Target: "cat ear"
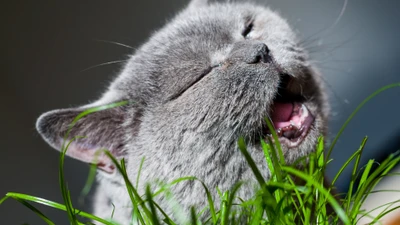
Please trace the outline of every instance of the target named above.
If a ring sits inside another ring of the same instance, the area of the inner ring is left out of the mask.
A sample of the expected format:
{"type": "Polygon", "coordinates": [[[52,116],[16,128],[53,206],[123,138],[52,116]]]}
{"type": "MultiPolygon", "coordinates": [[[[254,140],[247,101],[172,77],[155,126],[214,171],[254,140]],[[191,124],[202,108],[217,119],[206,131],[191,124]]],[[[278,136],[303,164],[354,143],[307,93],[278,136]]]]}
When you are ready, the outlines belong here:
{"type": "Polygon", "coordinates": [[[208,5],[208,0],[191,0],[191,2],[190,2],[188,7],[191,8],[203,7],[208,5]]]}
{"type": "Polygon", "coordinates": [[[37,130],[50,145],[58,150],[67,145],[69,141],[73,140],[67,149],[66,154],[81,161],[89,163],[96,163],[99,169],[109,173],[114,173],[115,167],[111,160],[101,150],[108,149],[116,158],[123,155],[122,149],[124,141],[124,134],[122,127],[126,117],[127,106],[111,107],[107,105],[94,108],[90,107],[85,107],[56,110],[45,113],[38,118],[36,125],[37,130]],[[78,115],[82,116],[88,112],[88,109],[96,112],[87,114],[82,117],[71,127],[74,120],[78,115]],[[69,132],[68,138],[65,136],[69,132]]]}

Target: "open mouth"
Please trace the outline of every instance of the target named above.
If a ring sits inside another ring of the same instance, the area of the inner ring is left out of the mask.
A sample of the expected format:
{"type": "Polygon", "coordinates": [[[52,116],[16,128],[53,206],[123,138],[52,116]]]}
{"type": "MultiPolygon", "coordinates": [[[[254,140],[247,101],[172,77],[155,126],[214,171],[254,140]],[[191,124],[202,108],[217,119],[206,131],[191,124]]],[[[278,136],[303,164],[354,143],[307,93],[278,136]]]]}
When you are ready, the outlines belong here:
{"type": "MultiPolygon", "coordinates": [[[[289,89],[290,83],[294,82],[294,78],[293,78],[288,75],[283,75],[281,81],[280,85],[273,103],[270,108],[270,112],[269,114],[273,124],[276,132],[279,138],[280,143],[284,144],[291,148],[297,146],[304,140],[307,135],[309,130],[315,119],[315,118],[311,113],[304,103],[306,98],[300,94],[293,93],[289,89]]],[[[266,134],[270,136],[271,132],[267,129],[266,134]]]]}

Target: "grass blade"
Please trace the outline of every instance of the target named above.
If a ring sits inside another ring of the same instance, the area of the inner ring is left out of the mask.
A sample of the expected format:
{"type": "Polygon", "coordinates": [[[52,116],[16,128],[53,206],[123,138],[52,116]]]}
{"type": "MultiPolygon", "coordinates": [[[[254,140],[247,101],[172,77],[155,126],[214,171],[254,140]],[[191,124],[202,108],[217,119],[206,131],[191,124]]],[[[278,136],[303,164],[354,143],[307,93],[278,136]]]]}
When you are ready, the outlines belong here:
{"type": "Polygon", "coordinates": [[[313,177],[306,174],[293,168],[285,166],[286,167],[282,167],[282,169],[306,181],[311,184],[316,188],[318,189],[320,193],[324,195],[324,196],[331,205],[344,224],[349,225],[351,225],[350,221],[348,217],[337,201],[335,199],[329,192],[329,191],[324,188],[321,184],[316,181],[315,181],[313,177]]]}
{"type": "Polygon", "coordinates": [[[117,161],[115,157],[108,151],[105,151],[105,153],[112,161],[122,176],[124,180],[128,193],[129,196],[133,205],[133,217],[138,218],[141,223],[145,225],[145,223],[141,214],[138,208],[141,207],[146,215],[150,218],[151,213],[143,203],[144,203],[143,199],[140,196],[136,190],[133,186],[128,177],[125,166],[124,159],[121,160],[121,164],[117,161]]]}
{"type": "Polygon", "coordinates": [[[362,187],[366,181],[370,172],[375,161],[371,159],[372,160],[369,160],[363,172],[360,180],[358,186],[357,191],[361,190],[360,189],[360,187],[362,187]]]}
{"type": "Polygon", "coordinates": [[[136,182],[136,189],[138,189],[140,176],[143,165],[145,158],[144,156],[141,160],[139,168],[137,177],[136,182]]]}
{"type": "Polygon", "coordinates": [[[154,205],[150,188],[150,185],[147,185],[146,188],[146,196],[149,207],[151,211],[150,219],[151,219],[153,225],[159,225],[160,223],[158,218],[157,215],[156,207],[154,205]]]}
{"type": "Polygon", "coordinates": [[[346,197],[347,201],[345,207],[345,208],[348,214],[349,213],[351,206],[351,201],[353,192],[353,188],[356,181],[357,177],[356,175],[359,167],[359,162],[360,162],[363,150],[368,139],[368,137],[365,137],[362,142],[358,150],[359,154],[356,157],[352,172],[347,196],[346,197]]]}
{"type": "Polygon", "coordinates": [[[272,212],[274,212],[273,208],[274,209],[276,208],[277,204],[276,200],[269,190],[267,189],[265,181],[254,161],[251,157],[246,148],[246,146],[243,138],[239,138],[238,145],[240,150],[244,156],[249,165],[253,172],[257,180],[261,187],[261,189],[265,198],[264,200],[269,210],[267,210],[267,214],[269,214],[269,218],[273,218],[272,212]]]}
{"type": "MultiPolygon", "coordinates": [[[[65,211],[67,211],[66,206],[59,203],[58,203],[41,198],[28,195],[19,193],[11,192],[10,192],[6,194],[6,196],[0,202],[1,203],[5,200],[9,198],[17,199],[21,199],[27,201],[33,202],[51,207],[57,209],[65,211]]],[[[103,219],[88,213],[79,210],[76,214],[76,215],[96,221],[100,222],[106,225],[116,225],[103,219]]]]}
{"type": "Polygon", "coordinates": [[[385,91],[393,88],[400,87],[400,83],[392,83],[394,84],[390,84],[379,89],[362,101],[351,114],[342,126],[332,142],[330,147],[326,155],[326,159],[329,159],[332,151],[338,140],[341,135],[349,123],[362,107],[368,102],[379,94],[385,91]]]}
{"type": "Polygon", "coordinates": [[[24,200],[19,198],[15,198],[17,201],[24,205],[31,210],[41,218],[48,224],[51,225],[55,225],[52,221],[36,208],[32,205],[28,203],[28,202],[24,200]]]}
{"type": "Polygon", "coordinates": [[[191,223],[192,225],[196,225],[198,224],[198,220],[195,210],[195,208],[193,207],[190,208],[191,219],[191,223]]]}

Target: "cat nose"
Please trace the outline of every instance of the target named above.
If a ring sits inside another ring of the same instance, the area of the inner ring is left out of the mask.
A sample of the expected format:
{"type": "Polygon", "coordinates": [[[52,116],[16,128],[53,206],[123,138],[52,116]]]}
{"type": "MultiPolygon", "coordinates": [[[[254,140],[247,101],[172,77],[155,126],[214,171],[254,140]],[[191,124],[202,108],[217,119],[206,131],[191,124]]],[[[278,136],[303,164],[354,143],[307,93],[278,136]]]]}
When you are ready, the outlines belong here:
{"type": "Polygon", "coordinates": [[[243,41],[235,43],[233,47],[231,52],[230,59],[236,61],[241,61],[249,64],[262,63],[269,63],[273,60],[270,54],[270,50],[266,44],[259,41],[250,41],[246,40],[248,41],[243,41]]]}
{"type": "Polygon", "coordinates": [[[253,61],[249,63],[258,63],[260,62],[267,63],[271,62],[272,59],[270,55],[270,51],[266,44],[262,43],[257,46],[256,45],[256,50],[253,61]]]}

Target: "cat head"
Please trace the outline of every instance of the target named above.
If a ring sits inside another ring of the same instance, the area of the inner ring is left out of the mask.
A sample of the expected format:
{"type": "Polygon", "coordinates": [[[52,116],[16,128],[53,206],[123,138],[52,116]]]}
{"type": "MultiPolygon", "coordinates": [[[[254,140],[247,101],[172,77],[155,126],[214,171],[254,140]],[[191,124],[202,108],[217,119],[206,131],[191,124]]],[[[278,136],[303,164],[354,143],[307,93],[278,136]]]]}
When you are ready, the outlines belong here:
{"type": "Polygon", "coordinates": [[[306,154],[314,149],[319,136],[324,134],[328,109],[319,74],[309,61],[308,56],[297,40],[295,34],[284,19],[274,12],[264,7],[240,3],[209,3],[204,0],[193,0],[190,5],[156,33],[142,46],[135,51],[120,73],[100,99],[91,104],[75,108],[55,110],[44,114],[37,120],[37,129],[46,141],[56,149],[60,149],[71,123],[76,116],[89,108],[127,100],[129,104],[122,106],[103,110],[83,117],[72,127],[69,137],[84,136],[85,138],[75,140],[69,147],[67,154],[85,162],[92,162],[96,158],[99,169],[112,174],[116,170],[110,160],[102,154],[96,157],[96,150],[109,149],[117,158],[126,157],[137,141],[145,139],[149,142],[165,142],[170,155],[174,151],[186,152],[191,147],[182,145],[186,132],[227,148],[233,148],[239,137],[244,137],[249,145],[256,147],[260,145],[260,139],[266,139],[270,134],[265,122],[266,117],[271,119],[276,129],[285,154],[290,161],[306,154]]]}

